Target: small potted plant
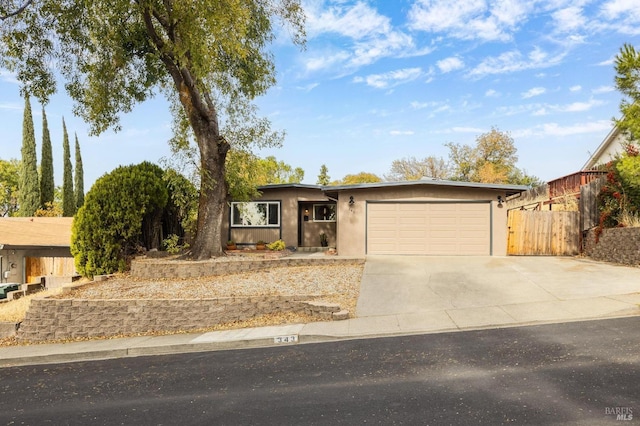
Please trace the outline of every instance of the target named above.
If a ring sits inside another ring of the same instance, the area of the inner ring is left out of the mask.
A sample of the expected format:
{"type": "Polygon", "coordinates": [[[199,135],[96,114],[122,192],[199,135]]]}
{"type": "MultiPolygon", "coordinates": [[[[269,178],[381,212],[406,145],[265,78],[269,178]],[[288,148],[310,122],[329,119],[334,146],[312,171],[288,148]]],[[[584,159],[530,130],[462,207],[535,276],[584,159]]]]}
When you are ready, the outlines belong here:
{"type": "Polygon", "coordinates": [[[237,245],[236,244],[233,240],[229,240],[227,243],[227,250],[235,250],[237,249],[237,245]]]}
{"type": "Polygon", "coordinates": [[[259,240],[256,244],[256,249],[259,250],[265,250],[266,248],[266,242],[262,240],[259,240]]]}

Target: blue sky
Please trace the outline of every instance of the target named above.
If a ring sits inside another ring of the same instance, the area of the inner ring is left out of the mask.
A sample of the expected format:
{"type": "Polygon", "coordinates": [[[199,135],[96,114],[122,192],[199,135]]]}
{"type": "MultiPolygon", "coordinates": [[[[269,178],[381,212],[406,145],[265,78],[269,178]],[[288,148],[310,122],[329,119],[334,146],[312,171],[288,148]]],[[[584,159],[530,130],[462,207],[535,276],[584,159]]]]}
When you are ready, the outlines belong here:
{"type": "MultiPolygon", "coordinates": [[[[284,32],[272,46],[278,73],[278,84],[257,101],[261,114],[271,119],[274,127],[288,132],[283,147],[259,152],[262,156],[271,155],[305,171],[305,183],[315,184],[321,164],[326,164],[332,179],[364,171],[384,176],[395,158],[435,156],[447,157],[446,141],[473,145],[477,136],[495,127],[512,135],[518,150],[518,166],[546,181],[579,170],[612,128],[612,118],[618,116],[621,96],[614,88],[613,59],[625,42],[640,47],[640,0],[511,0],[388,0],[382,1],[308,0],[303,2],[307,15],[308,46],[302,51],[291,44],[284,32]]],[[[102,174],[122,165],[169,156],[170,118],[167,103],[161,96],[137,107],[133,112],[122,117],[122,131],[90,138],[87,125],[72,115],[72,103],[62,92],[53,97],[46,110],[54,148],[56,184],[62,184],[62,116],[72,137],[76,132],[82,147],[86,190],[102,174]]],[[[0,70],[0,159],[20,157],[23,101],[19,95],[19,87],[11,74],[0,70]]],[[[38,146],[41,138],[41,106],[32,100],[38,146]]]]}

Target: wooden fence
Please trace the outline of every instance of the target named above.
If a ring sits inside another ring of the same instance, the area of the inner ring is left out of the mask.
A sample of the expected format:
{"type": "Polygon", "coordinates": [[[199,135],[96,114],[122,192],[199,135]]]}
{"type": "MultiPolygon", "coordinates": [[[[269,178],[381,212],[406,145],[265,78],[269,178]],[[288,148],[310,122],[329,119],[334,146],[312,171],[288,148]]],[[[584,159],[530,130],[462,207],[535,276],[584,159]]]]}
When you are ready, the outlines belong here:
{"type": "Polygon", "coordinates": [[[581,234],[580,223],[580,213],[576,211],[535,211],[511,210],[508,216],[508,255],[577,255],[580,251],[580,238],[581,234]]]}
{"type": "Polygon", "coordinates": [[[585,231],[595,227],[599,224],[599,212],[597,202],[597,197],[600,192],[601,188],[605,181],[603,177],[592,181],[587,184],[580,187],[579,209],[581,214],[581,222],[580,227],[581,231],[585,231]]]}
{"type": "Polygon", "coordinates": [[[37,282],[36,277],[43,276],[72,276],[76,274],[75,270],[74,257],[25,257],[25,267],[26,283],[37,282]]]}

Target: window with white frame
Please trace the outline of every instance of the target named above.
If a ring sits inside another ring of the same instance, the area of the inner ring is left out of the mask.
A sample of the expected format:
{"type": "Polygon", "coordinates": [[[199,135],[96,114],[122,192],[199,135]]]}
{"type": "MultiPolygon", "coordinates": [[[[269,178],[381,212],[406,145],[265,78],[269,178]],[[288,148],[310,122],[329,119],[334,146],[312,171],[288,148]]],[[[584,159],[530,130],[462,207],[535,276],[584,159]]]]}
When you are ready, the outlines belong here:
{"type": "Polygon", "coordinates": [[[313,220],[316,222],[336,222],[336,204],[314,204],[313,209],[313,220]]]}
{"type": "Polygon", "coordinates": [[[271,227],[280,225],[280,202],[233,202],[231,207],[231,225],[234,227],[271,227]]]}

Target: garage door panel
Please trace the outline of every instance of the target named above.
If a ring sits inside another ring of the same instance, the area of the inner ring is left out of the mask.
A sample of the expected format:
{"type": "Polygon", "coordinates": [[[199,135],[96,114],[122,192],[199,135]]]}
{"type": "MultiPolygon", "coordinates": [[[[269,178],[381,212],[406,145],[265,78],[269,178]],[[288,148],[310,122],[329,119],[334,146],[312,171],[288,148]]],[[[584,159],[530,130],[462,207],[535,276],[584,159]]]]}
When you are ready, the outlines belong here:
{"type": "Polygon", "coordinates": [[[449,202],[443,203],[435,202],[401,203],[369,203],[367,209],[367,254],[412,254],[435,255],[489,255],[491,247],[490,203],[482,203],[449,202]]]}

